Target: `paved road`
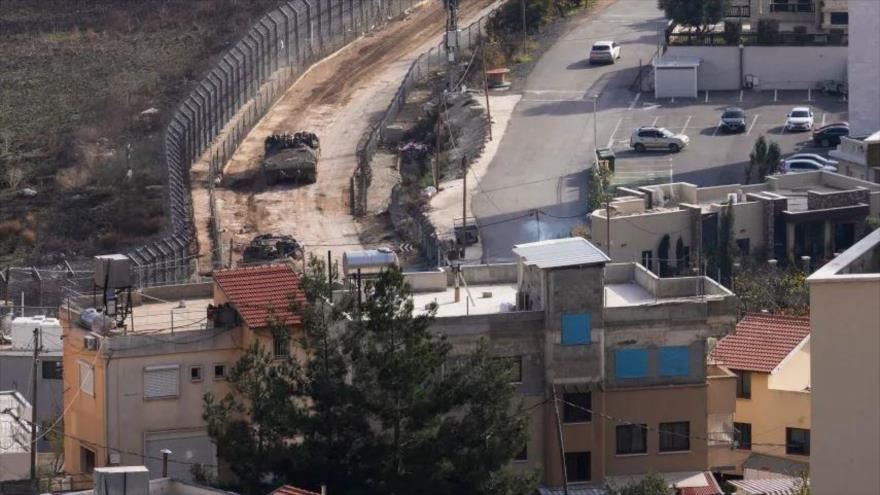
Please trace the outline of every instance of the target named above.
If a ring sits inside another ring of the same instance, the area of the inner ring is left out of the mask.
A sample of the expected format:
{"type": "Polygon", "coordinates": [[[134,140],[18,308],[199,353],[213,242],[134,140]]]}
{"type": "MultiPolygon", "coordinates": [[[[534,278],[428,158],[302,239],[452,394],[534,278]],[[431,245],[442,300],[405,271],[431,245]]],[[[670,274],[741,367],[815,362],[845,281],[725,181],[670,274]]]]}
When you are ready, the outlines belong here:
{"type": "Polygon", "coordinates": [[[573,226],[584,221],[586,213],[586,170],[591,161],[593,146],[593,94],[599,94],[599,147],[604,147],[618,118],[610,116],[639,103],[629,88],[637,75],[639,62],[648,63],[656,50],[657,30],[663,19],[656,2],[643,0],[619,0],[599,14],[582,20],[553,45],[540,59],[527,80],[523,98],[517,106],[497,153],[480,183],[480,192],[473,197],[472,209],[480,226],[485,262],[511,261],[513,244],[568,235],[573,226]],[[606,39],[621,42],[623,58],[616,65],[592,67],[584,61],[593,42],[606,39]]]}

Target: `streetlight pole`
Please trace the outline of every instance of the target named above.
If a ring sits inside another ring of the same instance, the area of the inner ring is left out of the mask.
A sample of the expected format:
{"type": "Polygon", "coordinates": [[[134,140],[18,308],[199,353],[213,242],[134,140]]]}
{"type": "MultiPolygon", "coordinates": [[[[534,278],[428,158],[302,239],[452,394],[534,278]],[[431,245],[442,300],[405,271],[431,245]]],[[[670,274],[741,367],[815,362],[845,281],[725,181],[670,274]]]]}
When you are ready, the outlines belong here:
{"type": "Polygon", "coordinates": [[[598,153],[597,155],[598,147],[598,114],[597,110],[598,106],[599,94],[593,94],[593,116],[594,120],[593,125],[593,132],[594,136],[593,147],[594,162],[598,168],[598,153]]]}

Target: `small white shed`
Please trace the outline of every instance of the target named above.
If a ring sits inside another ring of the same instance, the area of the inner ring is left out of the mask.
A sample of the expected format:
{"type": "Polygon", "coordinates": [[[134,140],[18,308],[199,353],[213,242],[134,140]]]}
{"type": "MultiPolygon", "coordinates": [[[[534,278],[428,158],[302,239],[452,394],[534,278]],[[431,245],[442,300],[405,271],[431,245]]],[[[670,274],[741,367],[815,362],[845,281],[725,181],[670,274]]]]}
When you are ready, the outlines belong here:
{"type": "Polygon", "coordinates": [[[676,97],[691,98],[696,98],[698,94],[698,71],[701,61],[698,57],[670,56],[654,57],[652,64],[654,68],[654,76],[655,98],[672,98],[676,97]]]}

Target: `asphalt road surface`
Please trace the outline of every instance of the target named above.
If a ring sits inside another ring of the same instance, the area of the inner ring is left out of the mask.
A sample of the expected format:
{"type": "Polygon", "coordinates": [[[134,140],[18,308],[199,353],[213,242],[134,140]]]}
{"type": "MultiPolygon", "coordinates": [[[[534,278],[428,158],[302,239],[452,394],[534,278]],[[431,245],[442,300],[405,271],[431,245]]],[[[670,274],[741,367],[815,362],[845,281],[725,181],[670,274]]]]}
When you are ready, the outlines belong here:
{"type": "Polygon", "coordinates": [[[636,78],[640,60],[647,65],[656,51],[658,29],[664,20],[654,1],[638,0],[619,0],[600,13],[578,22],[541,57],[526,82],[523,98],[517,106],[499,149],[473,198],[472,209],[479,225],[485,262],[501,262],[513,259],[511,249],[515,244],[568,236],[573,226],[584,222],[586,214],[586,171],[592,160],[594,131],[599,135],[600,147],[604,147],[618,120],[617,113],[641,104],[629,88],[636,78]],[[592,42],[612,39],[622,45],[622,59],[615,65],[591,66],[586,61],[592,42]],[[598,127],[594,129],[593,98],[600,94],[598,102],[598,127]]]}

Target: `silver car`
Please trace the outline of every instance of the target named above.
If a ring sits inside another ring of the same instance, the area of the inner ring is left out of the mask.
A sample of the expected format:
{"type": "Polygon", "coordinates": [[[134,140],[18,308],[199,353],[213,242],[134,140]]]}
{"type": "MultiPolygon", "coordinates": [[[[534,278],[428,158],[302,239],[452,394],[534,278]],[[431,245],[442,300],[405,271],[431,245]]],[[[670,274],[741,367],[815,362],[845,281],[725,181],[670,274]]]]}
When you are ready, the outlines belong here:
{"type": "Polygon", "coordinates": [[[659,149],[677,152],[686,147],[689,143],[689,137],[683,134],[676,134],[664,128],[658,127],[641,127],[634,130],[631,136],[630,145],[635,151],[642,152],[651,149],[659,149]]]}
{"type": "Polygon", "coordinates": [[[793,173],[819,171],[837,172],[837,167],[829,165],[826,165],[817,161],[805,158],[796,158],[794,159],[788,159],[784,161],[781,168],[784,173],[793,173]]]}

